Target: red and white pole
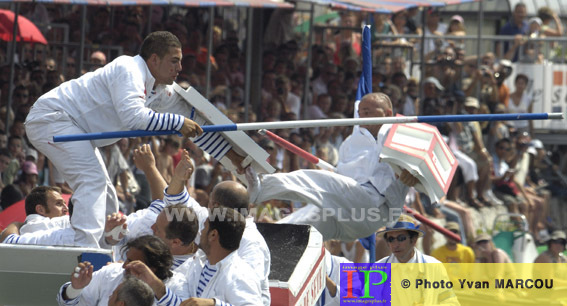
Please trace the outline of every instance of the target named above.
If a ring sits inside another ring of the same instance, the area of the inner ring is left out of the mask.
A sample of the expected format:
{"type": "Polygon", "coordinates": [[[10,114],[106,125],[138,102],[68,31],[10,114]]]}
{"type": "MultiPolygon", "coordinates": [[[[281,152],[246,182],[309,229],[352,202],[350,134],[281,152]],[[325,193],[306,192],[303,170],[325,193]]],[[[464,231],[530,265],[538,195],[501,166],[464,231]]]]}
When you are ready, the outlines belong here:
{"type": "Polygon", "coordinates": [[[259,133],[266,136],[279,145],[288,150],[310,162],[314,164],[320,168],[324,170],[329,170],[335,172],[336,168],[332,165],[312,154],[302,149],[286,140],[282,138],[270,131],[264,129],[260,129],[259,133]]]}

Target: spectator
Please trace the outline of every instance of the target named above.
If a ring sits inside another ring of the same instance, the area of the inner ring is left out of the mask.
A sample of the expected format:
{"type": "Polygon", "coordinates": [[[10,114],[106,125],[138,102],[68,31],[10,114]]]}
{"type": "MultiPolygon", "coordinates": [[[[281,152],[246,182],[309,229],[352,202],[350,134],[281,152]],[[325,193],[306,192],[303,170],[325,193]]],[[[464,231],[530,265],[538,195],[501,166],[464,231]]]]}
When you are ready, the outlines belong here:
{"type": "Polygon", "coordinates": [[[2,190],[0,194],[0,205],[3,211],[4,210],[5,210],[13,204],[23,199],[24,198],[19,189],[14,186],[15,185],[10,184],[10,185],[5,186],[2,190]]]}
{"type": "Polygon", "coordinates": [[[316,104],[309,106],[308,115],[309,119],[326,119],[330,110],[332,102],[331,98],[332,97],[327,94],[321,94],[317,96],[316,104]]]}
{"type": "Polygon", "coordinates": [[[475,237],[474,243],[474,247],[476,262],[481,263],[510,263],[512,262],[507,253],[501,249],[495,247],[491,236],[487,234],[481,234],[475,237]]]}
{"type": "Polygon", "coordinates": [[[91,54],[90,59],[91,67],[91,71],[94,71],[106,65],[107,61],[106,56],[103,52],[99,51],[96,51],[91,54]]]}
{"type": "Polygon", "coordinates": [[[567,259],[565,257],[563,253],[565,249],[567,241],[567,238],[564,231],[560,230],[554,230],[550,238],[547,242],[547,250],[539,255],[535,260],[535,263],[567,263],[567,259]]]}
{"type": "MultiPolygon", "coordinates": [[[[464,23],[464,18],[459,15],[455,15],[451,17],[451,18],[445,34],[449,36],[466,36],[466,31],[464,23]]],[[[455,40],[451,39],[446,41],[451,47],[455,48],[464,49],[464,40],[455,40]]]]}
{"type": "Polygon", "coordinates": [[[509,164],[507,163],[512,157],[512,141],[506,137],[496,142],[496,152],[493,156],[494,165],[493,166],[493,174],[491,177],[492,184],[494,185],[494,193],[508,208],[509,212],[514,213],[522,212],[525,216],[529,212],[527,202],[521,194],[513,179],[515,170],[510,168],[509,164]]]}
{"type": "MultiPolygon", "coordinates": [[[[470,247],[462,245],[452,238],[446,237],[446,244],[432,251],[432,256],[444,263],[475,263],[475,256],[473,251],[470,247]]],[[[460,228],[458,223],[454,222],[447,222],[444,228],[460,236],[460,228]]]]}
{"type": "Polygon", "coordinates": [[[437,36],[439,38],[431,38],[425,40],[425,46],[424,50],[425,54],[436,51],[440,52],[441,48],[444,44],[442,37],[447,30],[447,25],[440,22],[440,12],[437,8],[431,7],[427,9],[425,25],[424,27],[425,35],[433,36],[437,36]]]}
{"type": "Polygon", "coordinates": [[[557,13],[550,8],[546,6],[538,8],[537,16],[542,20],[541,31],[545,36],[550,37],[558,36],[559,37],[563,35],[563,27],[562,22],[557,13]],[[556,28],[552,28],[551,24],[552,20],[555,24],[556,28]]]}
{"type": "MultiPolygon", "coordinates": [[[[524,74],[518,74],[515,79],[515,90],[510,96],[510,103],[508,104],[507,113],[531,113],[533,108],[534,99],[530,92],[526,91],[529,83],[529,78],[524,74]]],[[[520,120],[515,120],[508,123],[516,129],[517,133],[532,132],[533,128],[533,124],[532,121],[520,120]]]]}
{"type": "Polygon", "coordinates": [[[504,43],[504,48],[502,54],[500,51],[500,45],[497,46],[497,53],[501,58],[503,54],[506,54],[505,58],[509,59],[515,62],[518,60],[518,52],[513,50],[518,47],[522,39],[521,36],[526,34],[528,30],[528,25],[526,21],[527,11],[526,4],[522,2],[518,2],[515,6],[512,14],[512,18],[500,29],[499,35],[516,36],[514,43],[514,48],[510,48],[508,41],[504,43]],[[512,49],[511,53],[510,49],[512,49]]]}

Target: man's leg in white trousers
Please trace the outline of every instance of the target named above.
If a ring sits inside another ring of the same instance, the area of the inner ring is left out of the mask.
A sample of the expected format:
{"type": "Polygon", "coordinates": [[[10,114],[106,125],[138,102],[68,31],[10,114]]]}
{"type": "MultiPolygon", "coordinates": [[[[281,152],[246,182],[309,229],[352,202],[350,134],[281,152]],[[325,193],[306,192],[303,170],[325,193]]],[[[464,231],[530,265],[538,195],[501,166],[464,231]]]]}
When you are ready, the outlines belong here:
{"type": "MultiPolygon", "coordinates": [[[[26,125],[27,134],[34,147],[41,151],[56,167],[74,191],[73,199],[74,209],[71,223],[75,231],[75,245],[87,247],[99,247],[99,241],[102,237],[107,209],[107,190],[115,188],[108,185],[109,181],[106,169],[90,142],[84,141],[58,143],[54,144],[51,140],[53,135],[73,134],[84,133],[83,130],[73,125],[67,116],[61,116],[57,121],[44,124],[31,122],[26,125]]],[[[117,203],[108,205],[116,207],[117,203]]]]}
{"type": "MultiPolygon", "coordinates": [[[[289,173],[263,174],[259,176],[259,186],[254,191],[249,190],[251,202],[260,203],[272,199],[296,201],[308,203],[320,207],[321,221],[327,218],[342,228],[335,232],[336,237],[328,237],[332,239],[351,240],[368,236],[382,226],[390,222],[389,210],[394,208],[400,212],[408,187],[397,181],[393,182],[387,190],[387,195],[381,196],[371,187],[363,186],[359,184],[352,178],[326,171],[316,170],[300,170],[289,173]]],[[[310,216],[306,216],[302,219],[310,218],[314,211],[309,210],[310,216]]],[[[316,226],[315,222],[300,221],[316,226]]],[[[323,229],[327,234],[332,231],[323,229]]]]}

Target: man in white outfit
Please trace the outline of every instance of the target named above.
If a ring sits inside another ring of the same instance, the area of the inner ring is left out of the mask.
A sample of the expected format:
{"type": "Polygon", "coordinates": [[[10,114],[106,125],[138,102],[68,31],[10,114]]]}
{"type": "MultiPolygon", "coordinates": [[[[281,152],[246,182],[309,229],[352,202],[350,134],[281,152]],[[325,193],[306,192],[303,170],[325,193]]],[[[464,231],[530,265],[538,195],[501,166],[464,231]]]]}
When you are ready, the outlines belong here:
{"type": "MultiPolygon", "coordinates": [[[[364,125],[354,129],[353,134],[346,139],[340,147],[337,173],[317,170],[300,170],[289,173],[280,173],[257,176],[251,167],[247,169],[248,189],[251,203],[259,203],[272,199],[289,200],[314,204],[284,219],[282,223],[309,224],[317,228],[325,240],[334,239],[349,241],[368,236],[387,223],[390,216],[394,213],[391,209],[397,209],[400,214],[409,187],[414,185],[419,181],[404,169],[398,178],[388,164],[380,162],[379,156],[391,125],[364,125]]],[[[387,95],[380,93],[372,93],[363,97],[359,105],[360,118],[392,116],[392,104],[387,95]]]]}
{"type": "Polygon", "coordinates": [[[236,253],[245,227],[244,217],[233,209],[227,208],[215,208],[205,223],[205,227],[200,238],[200,247],[202,251],[197,252],[187,273],[189,299],[185,300],[173,291],[164,286],[163,282],[153,274],[151,270],[141,262],[129,265],[129,270],[134,275],[147,282],[159,298],[158,305],[204,305],[217,306],[230,304],[239,306],[252,305],[263,305],[260,285],[260,281],[254,273],[248,273],[252,268],[236,253]]]}
{"type": "MultiPolygon", "coordinates": [[[[127,255],[125,263],[113,263],[105,266],[99,270],[93,273],[93,266],[88,262],[83,262],[78,265],[71,277],[71,281],[62,285],[57,295],[57,300],[60,305],[108,305],[108,301],[116,287],[120,285],[126,276],[136,276],[130,270],[132,265],[145,264],[152,270],[155,276],[163,282],[168,289],[185,298],[188,286],[187,281],[183,275],[170,271],[173,259],[169,249],[163,241],[156,237],[147,235],[134,239],[127,244],[124,249],[127,255]]],[[[154,295],[159,298],[158,292],[154,292],[154,295]]]]}
{"type": "MultiPolygon", "coordinates": [[[[398,273],[408,279],[426,279],[431,282],[441,280],[448,281],[449,277],[442,263],[433,257],[424,254],[416,248],[418,238],[424,236],[425,232],[420,229],[420,224],[410,215],[402,214],[397,220],[378,233],[383,234],[392,254],[381,259],[376,263],[390,263],[395,264],[404,263],[417,264],[412,266],[397,266],[396,272],[392,268],[392,273],[398,273]],[[412,278],[415,274],[416,278],[412,278]]],[[[434,289],[428,290],[416,289],[414,290],[405,290],[401,292],[392,291],[392,304],[399,305],[423,304],[428,305],[459,305],[457,298],[451,289],[434,289]]]]}
{"type": "Polygon", "coordinates": [[[20,234],[30,233],[39,230],[45,230],[53,228],[65,228],[70,226],[68,212],[68,208],[64,200],[61,195],[61,190],[59,187],[39,186],[31,190],[30,194],[26,197],[25,202],[26,219],[20,230],[20,234]]]}
{"type": "Polygon", "coordinates": [[[71,222],[76,231],[75,244],[81,246],[98,247],[102,234],[106,215],[117,211],[117,203],[116,192],[108,176],[98,148],[114,143],[118,139],[54,143],[51,138],[56,135],[115,131],[136,129],[151,130],[178,130],[185,137],[192,137],[202,133],[201,128],[193,121],[183,116],[170,113],[157,113],[153,110],[164,110],[164,105],[174,104],[172,90],[166,86],[172,84],[181,69],[181,45],[177,37],[168,32],[153,32],[143,42],[140,55],[134,57],[122,56],[100,69],[64,83],[40,97],[31,109],[26,121],[26,132],[32,144],[49,158],[74,191],[74,201],[75,211],[71,222]]]}
{"type": "MultiPolygon", "coordinates": [[[[248,216],[249,208],[249,197],[246,189],[242,184],[232,181],[225,181],[218,184],[214,187],[209,198],[208,209],[202,207],[195,201],[189,197],[184,187],[186,179],[189,179],[193,171],[193,166],[190,160],[189,154],[185,151],[179,164],[176,169],[174,177],[165,192],[165,198],[166,202],[186,203],[186,205],[193,209],[199,218],[201,233],[209,216],[209,211],[219,207],[231,208],[236,210],[246,217],[245,221],[246,225],[237,252],[239,257],[247,263],[256,274],[261,283],[262,301],[265,306],[269,306],[271,301],[269,289],[269,280],[271,257],[269,249],[263,237],[257,228],[252,217],[248,216]],[[185,181],[180,179],[181,175],[177,175],[184,167],[186,174],[185,181]]],[[[181,265],[177,270],[181,272],[186,271],[190,268],[190,263],[181,265]]],[[[195,239],[196,243],[200,243],[200,237],[195,239]]]]}

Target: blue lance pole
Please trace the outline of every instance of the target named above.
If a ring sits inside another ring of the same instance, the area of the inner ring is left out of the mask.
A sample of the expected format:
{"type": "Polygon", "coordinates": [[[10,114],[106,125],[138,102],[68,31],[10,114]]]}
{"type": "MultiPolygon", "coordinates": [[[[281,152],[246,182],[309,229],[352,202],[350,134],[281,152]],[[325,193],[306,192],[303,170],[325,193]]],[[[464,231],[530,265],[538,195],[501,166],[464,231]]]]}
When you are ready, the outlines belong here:
{"type": "MultiPolygon", "coordinates": [[[[262,122],[216,125],[206,125],[201,127],[204,132],[222,132],[267,129],[307,128],[316,127],[366,125],[394,124],[401,123],[419,123],[452,122],[489,121],[537,120],[563,119],[567,116],[563,113],[523,113],[519,114],[491,114],[469,115],[453,115],[393,117],[358,118],[336,119],[304,120],[273,122],[262,122]]],[[[136,137],[179,134],[179,131],[156,131],[134,130],[132,131],[122,131],[78,134],[54,136],[52,141],[59,142],[106,139],[136,137]]]]}

